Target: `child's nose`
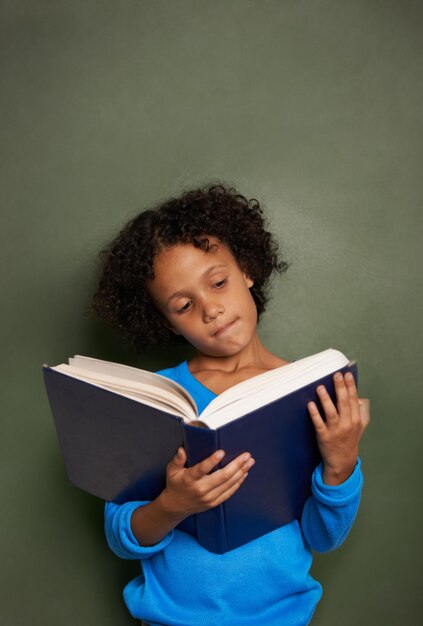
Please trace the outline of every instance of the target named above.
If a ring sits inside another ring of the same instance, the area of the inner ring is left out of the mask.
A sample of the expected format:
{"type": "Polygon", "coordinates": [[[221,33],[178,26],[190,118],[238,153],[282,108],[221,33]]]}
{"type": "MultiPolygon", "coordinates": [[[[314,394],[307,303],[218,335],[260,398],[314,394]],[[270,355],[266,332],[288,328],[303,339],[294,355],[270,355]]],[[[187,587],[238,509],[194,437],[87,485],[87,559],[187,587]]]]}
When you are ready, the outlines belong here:
{"type": "Polygon", "coordinates": [[[223,313],[224,309],[223,305],[215,301],[205,301],[203,307],[203,317],[204,321],[208,322],[214,319],[223,313]]]}

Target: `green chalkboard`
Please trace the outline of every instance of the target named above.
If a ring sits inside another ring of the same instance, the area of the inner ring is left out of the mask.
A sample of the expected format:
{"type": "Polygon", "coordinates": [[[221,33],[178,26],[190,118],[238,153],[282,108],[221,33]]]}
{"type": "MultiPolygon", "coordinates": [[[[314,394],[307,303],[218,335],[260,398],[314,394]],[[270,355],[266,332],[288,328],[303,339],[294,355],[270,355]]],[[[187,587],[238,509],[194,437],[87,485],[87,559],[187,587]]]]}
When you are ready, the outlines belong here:
{"type": "Polygon", "coordinates": [[[312,622],[316,626],[415,626],[423,611],[420,588],[421,469],[422,289],[422,4],[416,1],[254,0],[0,0],[1,127],[1,325],[2,333],[1,490],[2,496],[0,621],[8,626],[132,625],[122,598],[122,587],[141,570],[138,562],[119,560],[107,547],[103,531],[103,503],[72,487],[67,481],[42,381],[42,363],[58,364],[74,354],[85,354],[155,369],[176,364],[188,352],[155,350],[139,355],[86,310],[97,281],[97,253],[128,219],[141,209],[205,181],[223,180],[262,202],[291,268],[273,283],[271,303],[259,326],[262,341],[287,360],[335,346],[359,362],[361,396],[371,398],[372,420],[360,449],[365,482],[360,512],[346,543],[336,552],[315,557],[311,573],[323,584],[324,594],[312,622]]]}

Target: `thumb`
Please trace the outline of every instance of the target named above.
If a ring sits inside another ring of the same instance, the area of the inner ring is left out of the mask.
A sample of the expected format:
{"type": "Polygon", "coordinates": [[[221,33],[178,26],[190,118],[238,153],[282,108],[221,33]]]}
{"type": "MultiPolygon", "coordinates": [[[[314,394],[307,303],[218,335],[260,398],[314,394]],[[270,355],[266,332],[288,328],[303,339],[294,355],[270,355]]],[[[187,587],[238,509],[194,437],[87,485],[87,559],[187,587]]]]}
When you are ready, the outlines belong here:
{"type": "Polygon", "coordinates": [[[185,450],[183,447],[179,447],[176,454],[175,455],[172,460],[171,463],[179,468],[183,468],[184,467],[187,460],[187,458],[185,450]]]}
{"type": "Polygon", "coordinates": [[[359,402],[360,414],[363,426],[363,430],[367,427],[370,421],[370,400],[366,398],[359,398],[359,402]]]}

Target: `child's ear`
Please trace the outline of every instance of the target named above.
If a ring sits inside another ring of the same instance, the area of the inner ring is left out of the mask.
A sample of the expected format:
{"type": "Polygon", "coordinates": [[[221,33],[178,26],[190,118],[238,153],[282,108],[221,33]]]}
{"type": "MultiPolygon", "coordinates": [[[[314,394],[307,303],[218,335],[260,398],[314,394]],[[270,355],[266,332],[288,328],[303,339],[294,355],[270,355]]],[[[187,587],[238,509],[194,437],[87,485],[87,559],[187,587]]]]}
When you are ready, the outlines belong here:
{"type": "Polygon", "coordinates": [[[254,282],[250,277],[245,274],[243,274],[244,278],[248,288],[251,288],[254,284],[254,282]]]}

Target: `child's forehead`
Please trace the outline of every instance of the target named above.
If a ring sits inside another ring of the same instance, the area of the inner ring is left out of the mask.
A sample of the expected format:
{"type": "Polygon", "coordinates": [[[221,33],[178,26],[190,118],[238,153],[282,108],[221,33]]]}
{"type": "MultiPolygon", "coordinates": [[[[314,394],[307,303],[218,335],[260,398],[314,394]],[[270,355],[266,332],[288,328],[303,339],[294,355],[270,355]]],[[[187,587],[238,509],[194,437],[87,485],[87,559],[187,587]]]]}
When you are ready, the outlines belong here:
{"type": "Polygon", "coordinates": [[[233,273],[241,270],[235,258],[227,245],[220,241],[210,239],[210,245],[208,252],[189,243],[179,243],[162,249],[154,258],[153,269],[153,278],[148,281],[147,286],[154,301],[160,306],[166,306],[172,298],[185,290],[194,288],[203,281],[218,276],[218,272],[229,272],[233,273]]]}

